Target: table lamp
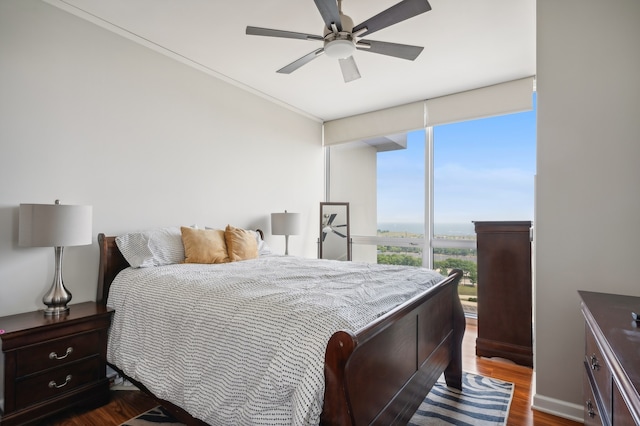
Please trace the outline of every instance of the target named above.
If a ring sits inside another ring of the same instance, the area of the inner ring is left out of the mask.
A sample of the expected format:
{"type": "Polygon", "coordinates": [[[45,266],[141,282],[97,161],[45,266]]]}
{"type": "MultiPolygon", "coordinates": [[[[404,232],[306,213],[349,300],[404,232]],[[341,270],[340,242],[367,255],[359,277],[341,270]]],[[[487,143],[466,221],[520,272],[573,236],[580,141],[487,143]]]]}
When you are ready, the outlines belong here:
{"type": "Polygon", "coordinates": [[[288,237],[291,235],[299,235],[301,228],[301,213],[288,213],[285,209],[285,213],[271,213],[271,231],[272,235],[285,235],[285,255],[288,255],[288,237]]]}
{"type": "Polygon", "coordinates": [[[57,199],[54,204],[19,204],[19,246],[32,247],[53,247],[55,255],[55,270],[52,284],[50,289],[43,297],[43,303],[48,306],[44,311],[45,316],[58,316],[69,311],[68,304],[73,296],[64,286],[62,276],[62,268],[63,250],[65,246],[72,246],[87,245],[92,243],[92,206],[61,205],[57,199]]]}

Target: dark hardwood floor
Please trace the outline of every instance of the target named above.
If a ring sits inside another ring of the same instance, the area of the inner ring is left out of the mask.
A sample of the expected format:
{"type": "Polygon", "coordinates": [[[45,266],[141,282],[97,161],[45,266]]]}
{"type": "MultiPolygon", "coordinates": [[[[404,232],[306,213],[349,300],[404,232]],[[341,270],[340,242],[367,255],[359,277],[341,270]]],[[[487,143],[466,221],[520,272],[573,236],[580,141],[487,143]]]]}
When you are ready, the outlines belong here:
{"type": "Polygon", "coordinates": [[[65,412],[38,424],[44,426],[116,426],[158,405],[157,402],[142,392],[133,390],[111,390],[111,399],[108,404],[96,409],[90,410],[74,410],[65,412]]]}
{"type": "Polygon", "coordinates": [[[531,409],[533,369],[506,361],[483,358],[475,356],[475,340],[477,336],[477,327],[474,320],[468,320],[463,343],[463,367],[464,371],[478,374],[514,383],[515,387],[513,400],[511,404],[507,425],[512,426],[578,426],[583,424],[569,420],[531,409]]]}
{"type": "MultiPolygon", "coordinates": [[[[508,426],[577,426],[582,424],[530,409],[532,393],[531,385],[533,372],[530,368],[517,365],[505,361],[480,358],[475,356],[475,341],[477,334],[477,328],[474,321],[469,321],[463,344],[463,365],[465,371],[479,374],[511,382],[515,384],[514,398],[511,405],[508,421],[508,426]]],[[[41,424],[48,426],[115,426],[147,410],[156,406],[155,402],[143,393],[138,391],[112,391],[111,403],[94,410],[66,412],[41,424]]]]}

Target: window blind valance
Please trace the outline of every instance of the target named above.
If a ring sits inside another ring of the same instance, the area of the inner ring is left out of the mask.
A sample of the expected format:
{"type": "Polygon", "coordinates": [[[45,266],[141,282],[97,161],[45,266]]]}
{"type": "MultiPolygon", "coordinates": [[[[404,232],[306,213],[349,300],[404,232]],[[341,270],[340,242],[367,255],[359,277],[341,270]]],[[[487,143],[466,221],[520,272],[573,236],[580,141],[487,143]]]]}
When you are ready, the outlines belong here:
{"type": "Polygon", "coordinates": [[[505,114],[525,111],[533,109],[533,76],[521,79],[431,99],[420,101],[372,112],[330,121],[324,122],[324,145],[328,146],[343,143],[366,140],[404,133],[432,126],[505,114]]]}
{"type": "Polygon", "coordinates": [[[360,141],[402,133],[426,127],[424,101],[419,101],[390,108],[330,121],[324,123],[324,146],[356,141],[360,141]]]}
{"type": "Polygon", "coordinates": [[[526,78],[436,98],[426,100],[427,120],[427,126],[433,126],[512,113],[533,110],[533,77],[526,78]]]}

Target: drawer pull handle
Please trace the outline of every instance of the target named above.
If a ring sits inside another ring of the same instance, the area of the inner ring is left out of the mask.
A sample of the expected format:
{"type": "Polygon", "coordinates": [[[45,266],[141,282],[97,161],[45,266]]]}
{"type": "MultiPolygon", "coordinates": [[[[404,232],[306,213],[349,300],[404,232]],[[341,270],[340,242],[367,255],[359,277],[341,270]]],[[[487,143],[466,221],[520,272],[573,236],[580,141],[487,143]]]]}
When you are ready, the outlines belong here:
{"type": "Polygon", "coordinates": [[[61,388],[65,386],[71,381],[72,377],[72,375],[67,375],[65,379],[65,382],[59,385],[54,381],[50,381],[48,385],[49,388],[57,388],[57,389],[61,388]]]}
{"type": "Polygon", "coordinates": [[[73,349],[72,347],[68,347],[66,350],[66,351],[65,355],[61,356],[58,356],[56,352],[51,352],[49,355],[49,359],[55,359],[60,360],[64,359],[70,355],[73,351],[73,349]]]}
{"type": "Polygon", "coordinates": [[[590,418],[594,418],[596,414],[593,408],[593,404],[591,400],[587,400],[586,403],[587,412],[590,418]]]}
{"type": "Polygon", "coordinates": [[[590,356],[591,369],[595,371],[597,370],[600,370],[600,365],[598,360],[595,354],[594,354],[590,356]]]}

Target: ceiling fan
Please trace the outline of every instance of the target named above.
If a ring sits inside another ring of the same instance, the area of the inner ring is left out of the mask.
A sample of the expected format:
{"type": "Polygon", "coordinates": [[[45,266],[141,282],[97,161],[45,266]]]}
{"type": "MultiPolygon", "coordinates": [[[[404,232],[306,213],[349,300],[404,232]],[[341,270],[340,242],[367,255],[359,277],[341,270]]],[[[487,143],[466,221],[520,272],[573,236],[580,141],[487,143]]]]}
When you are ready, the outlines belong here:
{"type": "Polygon", "coordinates": [[[296,60],[277,71],[279,73],[289,74],[324,53],[331,58],[338,59],[345,83],[361,78],[358,68],[352,55],[356,49],[409,60],[415,60],[422,51],[424,47],[378,41],[363,38],[375,32],[428,11],[432,9],[427,0],[404,0],[365,21],[355,27],[351,18],[343,14],[341,6],[342,0],[318,0],[314,1],[325,23],[323,36],[280,30],[247,26],[246,35],[254,35],[297,39],[313,41],[322,41],[325,45],[296,60]]]}
{"type": "Polygon", "coordinates": [[[340,237],[345,238],[348,236],[344,234],[335,230],[334,228],[342,227],[346,227],[346,224],[338,225],[333,225],[333,222],[338,214],[333,213],[329,215],[325,214],[324,216],[324,220],[322,228],[322,239],[323,243],[328,233],[334,233],[340,237]]]}

